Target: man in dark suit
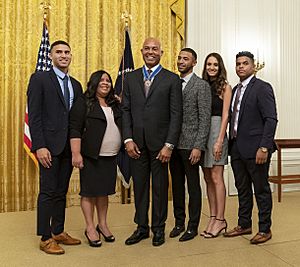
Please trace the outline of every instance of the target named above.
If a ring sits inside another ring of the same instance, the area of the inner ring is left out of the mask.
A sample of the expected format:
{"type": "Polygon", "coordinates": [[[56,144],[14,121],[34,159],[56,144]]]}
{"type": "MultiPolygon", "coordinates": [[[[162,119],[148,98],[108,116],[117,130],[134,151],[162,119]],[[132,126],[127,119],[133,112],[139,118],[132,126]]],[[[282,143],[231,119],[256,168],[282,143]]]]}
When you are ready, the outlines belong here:
{"type": "Polygon", "coordinates": [[[230,138],[229,149],[234,176],[239,199],[238,226],[223,235],[226,237],[232,237],[252,233],[252,219],[253,199],[252,184],[259,212],[259,232],[250,240],[251,244],[256,244],[265,242],[272,237],[271,228],[272,197],[268,179],[268,175],[271,156],[276,148],[274,139],[277,123],[277,114],[274,93],[270,84],[258,79],[254,76],[255,72],[254,57],[250,52],[244,51],[236,54],[236,72],[240,79],[240,83],[234,88],[231,106],[230,138]]]}
{"type": "Polygon", "coordinates": [[[152,179],[152,220],[151,229],[154,235],[151,243],[155,246],[161,246],[165,241],[165,222],[167,218],[168,192],[168,163],[170,159],[173,147],[177,144],[180,132],[182,119],[182,100],[181,83],[179,77],[175,74],[163,68],[159,63],[163,52],[159,40],[152,38],[147,38],[145,41],[141,50],[145,64],[144,66],[128,74],[125,80],[124,91],[122,99],[122,105],[123,117],[122,122],[124,143],[128,154],[131,159],[133,181],[134,185],[135,205],[136,211],[134,220],[138,226],[136,231],[126,240],[125,244],[129,245],[137,243],[144,239],[149,237],[148,215],[149,203],[150,179],[150,172],[152,179]]]}
{"type": "Polygon", "coordinates": [[[175,220],[175,226],[170,233],[171,238],[179,236],[185,229],[185,180],[187,180],[187,185],[189,196],[189,219],[187,229],[178,241],[187,241],[193,239],[198,233],[198,228],[200,220],[201,206],[201,193],[199,169],[199,163],[201,156],[201,152],[205,150],[210,127],[211,115],[211,92],[209,84],[196,75],[192,70],[197,63],[197,54],[192,48],[183,48],[178,55],[177,64],[182,81],[183,99],[183,122],[178,144],[173,151],[170,163],[170,170],[172,179],[173,204],[175,220]]]}
{"type": "Polygon", "coordinates": [[[36,153],[37,158],[39,162],[40,180],[40,190],[38,198],[37,219],[37,234],[42,236],[40,243],[40,249],[49,254],[64,254],[64,249],[57,244],[62,243],[66,245],[76,245],[81,243],[80,240],[70,237],[64,230],[66,198],[72,169],[71,154],[69,140],[69,110],[75,100],[82,92],[81,84],[76,80],[68,75],[68,70],[72,56],[69,44],[60,40],[53,43],[50,48],[50,58],[52,59],[53,67],[49,72],[36,72],[31,76],[27,92],[28,102],[29,127],[32,140],[32,147],[31,151],[36,153]]]}

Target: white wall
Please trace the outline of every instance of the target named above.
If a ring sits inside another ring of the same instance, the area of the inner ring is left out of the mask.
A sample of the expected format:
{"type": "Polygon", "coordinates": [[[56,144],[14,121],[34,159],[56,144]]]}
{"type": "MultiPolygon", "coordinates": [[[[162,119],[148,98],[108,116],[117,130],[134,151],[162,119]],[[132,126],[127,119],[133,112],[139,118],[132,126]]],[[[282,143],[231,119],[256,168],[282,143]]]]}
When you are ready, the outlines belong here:
{"type": "MultiPolygon", "coordinates": [[[[300,138],[300,114],[299,110],[300,98],[300,20],[299,12],[300,8],[300,0],[250,0],[187,0],[187,31],[186,46],[195,49],[198,55],[198,64],[194,71],[201,76],[204,59],[209,52],[217,52],[222,55],[228,74],[229,83],[234,86],[238,81],[234,68],[236,53],[243,50],[248,50],[265,62],[265,68],[258,72],[257,76],[271,83],[276,96],[279,122],[275,138],[300,138]]],[[[300,149],[286,150],[283,154],[283,170],[289,173],[300,173],[300,149]]],[[[225,170],[226,183],[230,194],[235,194],[235,190],[231,168],[225,170]]],[[[300,189],[299,184],[284,185],[284,190],[300,189]]],[[[271,174],[276,172],[276,152],[272,159],[271,174]]]]}

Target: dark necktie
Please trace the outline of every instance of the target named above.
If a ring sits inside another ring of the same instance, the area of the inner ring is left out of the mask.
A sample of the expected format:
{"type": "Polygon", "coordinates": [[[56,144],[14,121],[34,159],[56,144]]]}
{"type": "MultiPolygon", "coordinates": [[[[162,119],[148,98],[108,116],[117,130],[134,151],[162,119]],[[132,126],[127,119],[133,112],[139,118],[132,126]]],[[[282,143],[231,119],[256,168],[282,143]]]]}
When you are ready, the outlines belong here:
{"type": "Polygon", "coordinates": [[[63,79],[63,84],[64,94],[64,98],[66,105],[68,111],[70,107],[70,94],[68,86],[68,77],[66,74],[65,77],[63,79]]]}
{"type": "MultiPolygon", "coordinates": [[[[144,90],[146,98],[147,98],[150,88],[152,82],[150,81],[152,80],[147,80],[149,79],[145,80],[144,85],[144,90]]],[[[149,76],[148,77],[151,75],[152,71],[150,68],[149,70],[147,70],[149,76]]]]}
{"type": "Polygon", "coordinates": [[[235,125],[236,117],[238,112],[237,111],[239,100],[241,93],[241,88],[244,86],[241,84],[242,83],[238,84],[236,91],[236,95],[235,99],[232,113],[231,118],[231,138],[236,138],[237,134],[237,130],[235,130],[235,125]]]}
{"type": "Polygon", "coordinates": [[[185,80],[181,78],[180,81],[181,79],[182,88],[183,90],[184,86],[185,80]]]}

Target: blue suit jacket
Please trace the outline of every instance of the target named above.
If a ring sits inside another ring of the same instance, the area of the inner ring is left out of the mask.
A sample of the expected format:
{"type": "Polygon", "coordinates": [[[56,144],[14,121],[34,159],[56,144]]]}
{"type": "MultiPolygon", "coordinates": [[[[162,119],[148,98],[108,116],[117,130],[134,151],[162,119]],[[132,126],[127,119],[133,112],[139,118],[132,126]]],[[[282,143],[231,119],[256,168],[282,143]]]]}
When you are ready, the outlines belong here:
{"type": "MultiPolygon", "coordinates": [[[[242,157],[249,159],[256,157],[256,153],[259,147],[264,147],[268,148],[269,152],[272,153],[276,150],[274,139],[277,123],[277,114],[274,93],[271,85],[255,77],[253,77],[250,81],[243,96],[240,109],[238,121],[237,135],[236,140],[238,149],[242,157]]],[[[234,86],[232,97],[233,96],[237,86],[234,86]]],[[[230,134],[233,126],[230,123],[230,134]]],[[[229,150],[231,146],[232,141],[229,142],[229,150]]],[[[230,110],[230,118],[231,116],[231,108],[230,110]]]]}

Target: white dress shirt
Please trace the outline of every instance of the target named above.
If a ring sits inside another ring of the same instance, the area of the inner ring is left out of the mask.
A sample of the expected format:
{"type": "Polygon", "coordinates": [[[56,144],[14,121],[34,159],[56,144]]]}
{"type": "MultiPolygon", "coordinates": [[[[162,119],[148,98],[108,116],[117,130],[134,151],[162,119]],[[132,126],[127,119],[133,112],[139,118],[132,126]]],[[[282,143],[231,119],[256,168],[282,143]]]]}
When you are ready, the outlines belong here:
{"type": "MultiPolygon", "coordinates": [[[[238,103],[237,108],[237,112],[234,123],[234,129],[237,133],[238,123],[239,113],[242,100],[244,94],[250,81],[254,76],[255,75],[252,75],[240,83],[242,84],[241,92],[238,103]]],[[[234,105],[237,92],[237,90],[235,90],[235,92],[231,105],[231,111],[233,112],[234,105]]]]}

